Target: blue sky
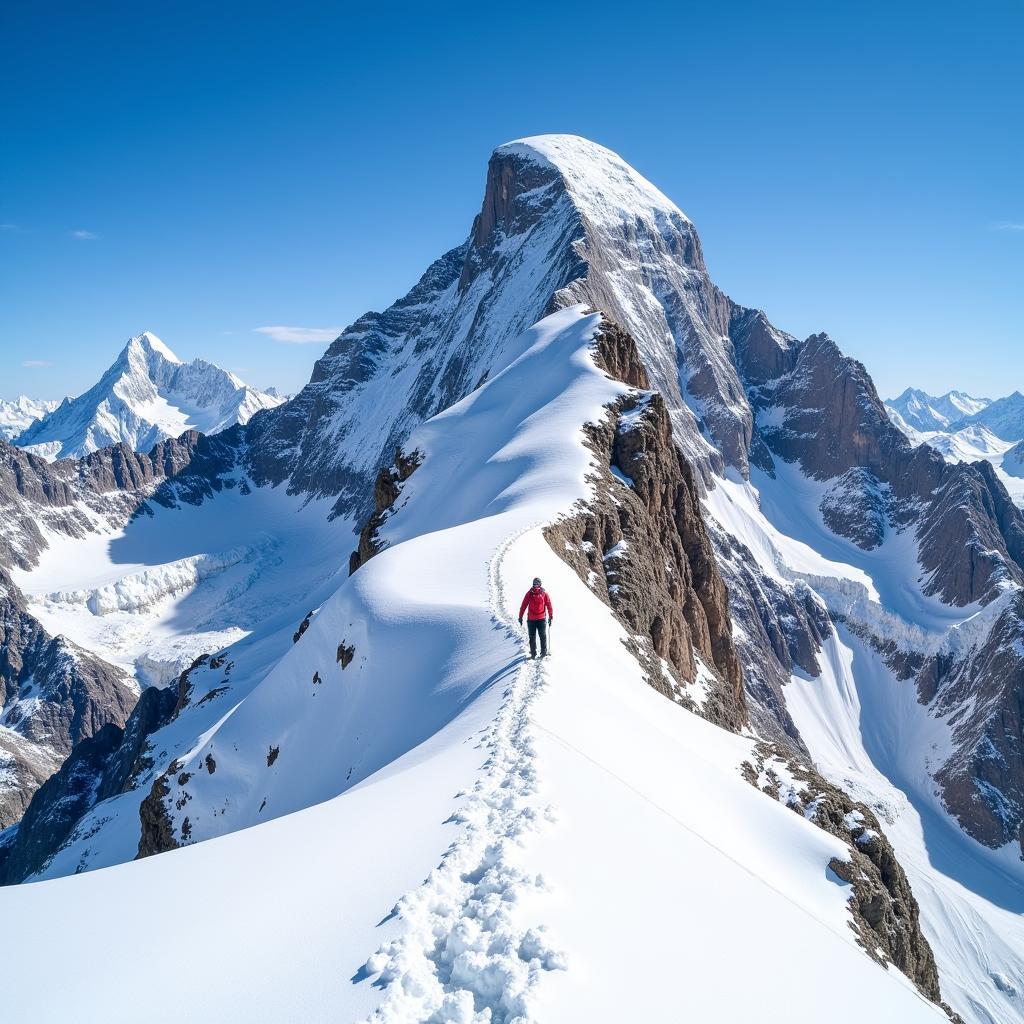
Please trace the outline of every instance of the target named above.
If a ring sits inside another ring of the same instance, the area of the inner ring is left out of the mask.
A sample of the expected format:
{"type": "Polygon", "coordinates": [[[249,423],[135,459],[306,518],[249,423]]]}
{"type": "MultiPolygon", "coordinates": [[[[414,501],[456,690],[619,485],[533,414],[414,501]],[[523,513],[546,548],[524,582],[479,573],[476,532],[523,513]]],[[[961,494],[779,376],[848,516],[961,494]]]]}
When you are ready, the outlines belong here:
{"type": "Polygon", "coordinates": [[[183,358],[208,357],[260,386],[299,387],[325,344],[280,342],[257,327],[336,329],[403,294],[432,259],[464,238],[480,202],[488,153],[507,139],[549,131],[581,133],[615,149],[671,196],[698,225],[713,278],[736,300],[765,309],[775,324],[801,336],[823,329],[868,366],[885,397],[909,385],[996,395],[1024,386],[1020,305],[1024,275],[1024,82],[1020,55],[1024,6],[1013,0],[973,4],[553,3],[403,5],[250,3],[3,4],[0,24],[0,397],[74,394],[94,382],[130,334],[153,329],[183,358]]]}

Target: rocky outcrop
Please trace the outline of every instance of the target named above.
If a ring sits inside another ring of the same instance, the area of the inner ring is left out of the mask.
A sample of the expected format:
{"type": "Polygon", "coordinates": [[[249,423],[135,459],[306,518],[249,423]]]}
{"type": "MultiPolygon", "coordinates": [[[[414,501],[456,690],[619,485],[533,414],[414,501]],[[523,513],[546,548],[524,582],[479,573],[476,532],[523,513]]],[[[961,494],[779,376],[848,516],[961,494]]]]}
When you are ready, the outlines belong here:
{"type": "Polygon", "coordinates": [[[101,801],[135,788],[138,781],[153,765],[148,739],[151,734],[170,721],[178,696],[175,688],[149,688],[143,692],[123,728],[111,722],[77,745],[55,774],[34,793],[22,818],[7,843],[0,847],[0,885],[18,883],[42,870],[71,834],[82,817],[101,801]]]}
{"type": "Polygon", "coordinates": [[[777,746],[763,743],[757,745],[754,760],[743,764],[744,775],[757,788],[848,844],[848,857],[833,859],[829,866],[836,875],[852,889],[849,901],[851,925],[864,952],[882,965],[893,964],[908,977],[927,998],[941,1005],[955,1022],[960,1020],[941,1000],[938,971],[931,947],[920,928],[920,911],[909,882],[873,811],[821,777],[806,761],[777,746]]]}
{"type": "MultiPolygon", "coordinates": [[[[714,552],[704,524],[694,473],[672,440],[671,422],[661,396],[654,391],[633,392],[610,409],[606,421],[588,426],[588,443],[600,468],[591,479],[594,493],[583,508],[544,530],[549,544],[612,609],[629,631],[631,648],[644,666],[649,685],[724,727],[738,731],[746,721],[741,668],[732,641],[726,588],[716,568],[714,552]]],[[[610,373],[641,389],[648,381],[629,334],[616,325],[606,324],[596,343],[596,360],[610,373]]]]}
{"type": "Polygon", "coordinates": [[[374,488],[374,510],[360,531],[358,547],[350,556],[349,575],[353,574],[358,568],[381,550],[378,534],[380,528],[389,516],[397,510],[395,506],[403,484],[422,463],[422,454],[415,450],[407,455],[397,448],[394,459],[394,466],[382,468],[376,480],[374,488]]]}
{"type": "Polygon", "coordinates": [[[808,585],[800,581],[785,583],[761,571],[756,558],[742,542],[711,522],[708,527],[716,550],[718,566],[730,594],[730,615],[735,624],[734,641],[742,664],[749,717],[758,734],[806,754],[803,742],[787,708],[784,688],[796,670],[812,677],[819,675],[818,651],[832,628],[828,611],[808,585]]]}
{"type": "Polygon", "coordinates": [[[52,638],[28,611],[21,596],[7,574],[0,569],[0,722],[5,727],[0,733],[0,766],[7,768],[0,786],[0,829],[18,820],[38,786],[53,772],[76,745],[110,724],[123,725],[136,701],[138,692],[126,674],[60,636],[52,638]]]}
{"type": "Polygon", "coordinates": [[[955,606],[992,600],[1006,580],[1024,586],[1024,519],[987,463],[950,465],[927,444],[914,448],[890,419],[863,364],[844,356],[828,335],[815,335],[795,345],[787,340],[772,352],[772,338],[759,330],[759,342],[744,345],[751,400],[759,412],[758,433],[770,453],[789,462],[798,461],[806,473],[821,480],[835,480],[820,510],[831,529],[865,548],[876,547],[888,527],[901,529],[914,524],[922,567],[929,575],[924,589],[955,606]],[[751,353],[756,352],[763,365],[755,365],[751,353]]]}
{"type": "Polygon", "coordinates": [[[165,804],[170,792],[169,777],[178,773],[180,766],[177,762],[172,762],[167,771],[158,776],[154,782],[150,791],[140,805],[140,838],[136,860],[178,848],[180,844],[174,834],[173,824],[165,804]]]}

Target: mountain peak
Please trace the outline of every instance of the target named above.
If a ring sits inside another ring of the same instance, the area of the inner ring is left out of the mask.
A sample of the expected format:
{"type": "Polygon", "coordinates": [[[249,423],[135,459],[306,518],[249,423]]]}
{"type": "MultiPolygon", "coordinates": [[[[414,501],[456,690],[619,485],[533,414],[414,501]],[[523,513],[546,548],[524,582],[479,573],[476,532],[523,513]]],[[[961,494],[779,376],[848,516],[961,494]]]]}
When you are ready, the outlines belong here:
{"type": "Polygon", "coordinates": [[[157,354],[167,361],[174,364],[182,364],[182,361],[176,355],[160,338],[150,331],[145,331],[130,338],[125,348],[126,353],[134,349],[142,351],[147,354],[157,354]]]}
{"type": "Polygon", "coordinates": [[[79,457],[120,442],[137,451],[148,451],[157,443],[192,429],[209,435],[246,422],[258,411],[281,404],[281,399],[254,390],[230,372],[200,358],[186,364],[154,333],[145,331],[130,338],[114,362],[94,386],[74,400],[67,401],[29,424],[15,437],[15,443],[47,458],[79,457]]]}
{"type": "Polygon", "coordinates": [[[583,207],[588,215],[621,221],[624,215],[637,215],[647,217],[678,217],[689,221],[679,208],[653,184],[613,151],[586,138],[569,134],[548,134],[522,138],[499,146],[494,152],[494,157],[517,156],[554,170],[562,177],[572,198],[583,207]]]}

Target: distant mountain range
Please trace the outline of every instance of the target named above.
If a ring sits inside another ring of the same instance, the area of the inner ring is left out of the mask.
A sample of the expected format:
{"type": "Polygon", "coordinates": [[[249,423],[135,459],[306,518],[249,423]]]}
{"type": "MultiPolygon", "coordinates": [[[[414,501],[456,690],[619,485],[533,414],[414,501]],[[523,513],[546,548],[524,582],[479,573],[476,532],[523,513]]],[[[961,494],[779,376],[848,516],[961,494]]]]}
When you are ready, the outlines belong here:
{"type": "Polygon", "coordinates": [[[111,445],[126,443],[132,450],[145,452],[162,440],[177,437],[189,429],[213,435],[231,426],[246,423],[257,412],[279,406],[285,399],[250,387],[232,373],[200,358],[185,364],[156,335],[146,332],[131,338],[98,383],[77,398],[65,400],[57,406],[20,399],[34,416],[9,438],[16,445],[48,459],[80,457],[111,445]]]}
{"type": "Polygon", "coordinates": [[[985,460],[991,463],[1002,482],[1018,505],[1024,504],[1024,396],[1018,391],[999,399],[975,398],[962,391],[951,391],[939,396],[933,396],[921,390],[909,388],[898,397],[884,402],[891,420],[914,445],[927,444],[951,463],[985,460]]]}
{"type": "Polygon", "coordinates": [[[38,400],[22,395],[12,400],[0,399],[0,436],[7,440],[11,440],[22,433],[35,421],[59,407],[60,401],[38,400]]]}

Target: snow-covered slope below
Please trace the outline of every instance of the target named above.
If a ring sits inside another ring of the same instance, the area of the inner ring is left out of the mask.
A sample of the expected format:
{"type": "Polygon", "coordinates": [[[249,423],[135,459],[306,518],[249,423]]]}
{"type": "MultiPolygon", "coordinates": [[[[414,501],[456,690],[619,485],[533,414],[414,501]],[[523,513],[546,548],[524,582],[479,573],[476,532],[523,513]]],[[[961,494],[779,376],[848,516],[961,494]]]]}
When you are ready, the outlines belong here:
{"type": "MultiPolygon", "coordinates": [[[[151,965],[173,955],[189,965],[149,1013],[153,1020],[256,1021],[490,1022],[655,1020],[664,1017],[747,1020],[776,1005],[794,1022],[945,1019],[898,972],[877,966],[857,947],[847,905],[851,890],[828,866],[851,856],[848,846],[749,785],[740,770],[755,741],[723,731],[660,696],[647,684],[614,614],[553,551],[540,528],[586,496],[592,457],[582,428],[625,390],[595,367],[590,345],[600,318],[576,306],[548,317],[522,339],[520,357],[479,390],[417,431],[409,444],[423,455],[380,534],[387,546],[326,599],[298,641],[255,688],[240,680],[243,659],[196,674],[194,697],[224,673],[234,687],[194,746],[176,758],[169,799],[186,842],[278,814],[276,820],[139,863],[0,892],[4,925],[20,937],[4,965],[17,979],[3,1006],[18,1019],[130,1020],[150,984],[151,965]],[[520,593],[538,572],[557,596],[553,659],[526,663],[514,624],[520,593]],[[58,912],[66,941],[86,949],[118,948],[119,958],[72,957],[63,985],[54,990],[37,944],[58,912]],[[119,999],[84,1006],[77,982],[116,986],[119,999]],[[643,979],[633,980],[622,964],[625,955],[643,960],[643,979]],[[144,932],[148,941],[125,944],[122,935],[144,932]]],[[[196,726],[189,707],[175,724],[196,726]]],[[[174,739],[156,734],[157,752],[174,739]]]]}
{"type": "Polygon", "coordinates": [[[226,370],[200,359],[185,364],[154,334],[147,332],[132,338],[97,384],[76,399],[69,399],[18,433],[14,443],[49,459],[79,457],[110,445],[124,443],[136,451],[147,451],[159,441],[193,429],[211,435],[238,423],[245,423],[259,410],[277,407],[283,400],[257,391],[226,370]]]}
{"type": "Polygon", "coordinates": [[[36,420],[57,408],[60,403],[56,401],[36,400],[23,395],[13,400],[0,399],[0,437],[10,440],[20,434],[36,420]]]}
{"type": "MultiPolygon", "coordinates": [[[[914,800],[937,785],[936,766],[960,767],[952,812],[995,848],[1015,840],[1024,775],[1018,731],[994,728],[1013,719],[1024,616],[1012,602],[1024,572],[1023,524],[987,468],[950,466],[928,448],[910,448],[889,420],[865,370],[822,334],[799,342],[722,294],[708,277],[695,228],[677,207],[613,153],[574,136],[544,136],[499,147],[490,161],[485,199],[467,241],[435,262],[408,296],[346,329],[293,401],[217,438],[198,460],[215,474],[198,509],[155,509],[151,533],[139,518],[104,547],[76,541],[25,561],[20,581],[39,614],[157,682],[208,643],[208,656],[174,690],[143,694],[181,698],[124,757],[138,772],[115,779],[37,876],[50,879],[208,838],[260,823],[250,834],[284,836],[285,822],[311,821],[387,778],[455,819],[439,833],[416,815],[429,851],[402,835],[392,856],[367,838],[378,872],[362,861],[363,831],[396,832],[359,805],[324,827],[344,829],[351,848],[338,862],[361,877],[339,881],[329,910],[405,899],[385,924],[338,924],[363,950],[336,1005],[369,1013],[390,980],[382,1021],[510,1019],[523,1000],[567,1020],[594,989],[594,1019],[660,1019],[666,1005],[715,1019],[707,978],[752,1017],[751,998],[798,1007],[803,1020],[849,1015],[906,1016],[846,955],[853,937],[844,890],[826,868],[842,845],[739,778],[754,741],[715,730],[649,689],[632,700],[643,674],[623,646],[666,633],[652,588],[641,627],[622,631],[602,600],[545,548],[535,526],[578,509],[597,448],[581,445],[580,427],[623,389],[593,368],[582,307],[599,310],[632,339],[630,361],[663,396],[680,474],[709,488],[716,547],[704,559],[662,560],[681,532],[679,492],[647,495],[671,526],[648,549],[669,574],[727,572],[733,598],[712,611],[741,650],[751,722],[776,741],[822,748],[822,765],[843,785],[792,680],[807,677],[852,708],[856,674],[837,672],[836,621],[921,676],[926,722],[907,734],[920,760],[910,786],[891,757],[873,761],[885,784],[914,800]],[[555,662],[535,675],[520,671],[507,613],[536,571],[556,587],[555,662]],[[385,549],[343,580],[343,551],[376,504],[385,549]],[[650,985],[622,988],[623,933],[652,965],[650,985]],[[376,475],[402,445],[425,456],[413,475],[376,475]],[[258,580],[274,563],[276,542],[284,559],[273,580],[287,592],[266,618],[251,612],[276,595],[258,580]],[[830,930],[809,943],[783,903],[830,930]],[[453,764],[480,744],[481,776],[453,764]],[[717,891],[744,893],[740,911],[707,899],[717,891]],[[188,544],[155,544],[180,522],[188,544]],[[530,838],[550,802],[557,824],[530,838]],[[464,828],[447,858],[440,833],[464,828]],[[719,869],[738,861],[754,887],[719,869]],[[534,884],[538,871],[558,882],[550,895],[534,884]],[[871,1007],[845,996],[851,978],[871,1007]],[[734,993],[740,969],[752,978],[750,990],[734,993]],[[604,921],[587,906],[614,906],[604,921]],[[133,555],[133,536],[154,547],[133,555]],[[720,948],[693,948],[707,934],[720,948]],[[455,760],[431,761],[441,745],[455,760]]],[[[930,833],[903,848],[936,894],[925,906],[926,924],[972,1024],[1017,1021],[1017,1007],[990,992],[1016,977],[1021,948],[1011,928],[1003,946],[998,913],[1019,883],[1006,857],[959,837],[956,871],[934,862],[930,833]],[[967,888],[976,938],[954,949],[945,939],[958,884],[967,888]],[[985,886],[995,864],[1007,885],[985,886]],[[994,982],[984,955],[999,950],[994,982]]],[[[619,473],[602,514],[625,530],[615,494],[641,478],[619,473]]],[[[289,993],[306,977],[293,960],[270,972],[289,993]]],[[[609,544],[594,552],[594,569],[623,555],[609,544]]],[[[861,703],[902,722],[905,706],[861,703]]],[[[905,739],[861,720],[881,744],[905,739]]],[[[401,814],[405,795],[382,800],[401,814]]],[[[665,588],[682,607],[686,588],[665,588]]],[[[899,916],[916,920],[908,897],[899,916]]]]}

